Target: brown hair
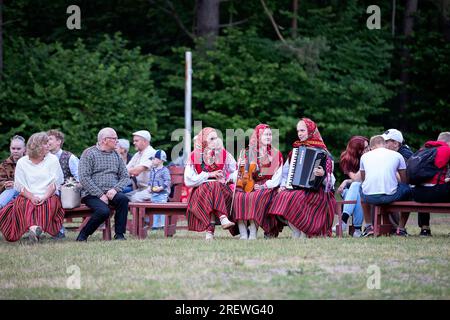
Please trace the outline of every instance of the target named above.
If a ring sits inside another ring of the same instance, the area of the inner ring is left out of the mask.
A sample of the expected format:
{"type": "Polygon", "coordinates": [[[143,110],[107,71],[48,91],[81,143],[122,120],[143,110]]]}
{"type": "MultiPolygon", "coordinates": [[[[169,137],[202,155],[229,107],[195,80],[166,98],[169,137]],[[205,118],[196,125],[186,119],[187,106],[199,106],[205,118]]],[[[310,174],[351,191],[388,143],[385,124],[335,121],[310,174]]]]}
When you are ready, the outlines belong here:
{"type": "Polygon", "coordinates": [[[61,149],[64,143],[64,134],[58,130],[54,129],[51,130],[48,130],[47,133],[48,136],[54,136],[57,140],[61,141],[61,149]]]}

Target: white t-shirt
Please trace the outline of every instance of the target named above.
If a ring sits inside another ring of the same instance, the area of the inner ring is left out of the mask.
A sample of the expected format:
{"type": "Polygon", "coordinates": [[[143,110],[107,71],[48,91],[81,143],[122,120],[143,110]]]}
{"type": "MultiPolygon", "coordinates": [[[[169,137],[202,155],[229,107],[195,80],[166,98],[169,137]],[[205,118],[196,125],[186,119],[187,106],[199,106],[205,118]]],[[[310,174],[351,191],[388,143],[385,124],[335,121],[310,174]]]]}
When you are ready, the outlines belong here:
{"type": "Polygon", "coordinates": [[[57,190],[59,190],[61,185],[64,181],[63,173],[58,158],[49,152],[39,164],[34,164],[27,155],[19,159],[16,165],[14,187],[18,192],[21,192],[22,188],[26,188],[30,192],[36,196],[43,197],[47,191],[48,186],[55,182],[57,190]]]}
{"type": "Polygon", "coordinates": [[[398,185],[396,174],[398,170],[406,169],[406,165],[403,157],[400,153],[381,147],[366,153],[361,157],[360,164],[360,170],[365,172],[365,178],[362,187],[363,193],[367,195],[373,195],[382,194],[391,195],[396,192],[398,185]]]}
{"type": "Polygon", "coordinates": [[[149,177],[149,170],[152,166],[152,161],[148,159],[155,156],[156,151],[153,147],[149,146],[142,151],[136,153],[127,165],[127,169],[131,169],[137,166],[143,166],[147,168],[146,170],[142,172],[136,177],[139,189],[148,187],[149,177]]]}

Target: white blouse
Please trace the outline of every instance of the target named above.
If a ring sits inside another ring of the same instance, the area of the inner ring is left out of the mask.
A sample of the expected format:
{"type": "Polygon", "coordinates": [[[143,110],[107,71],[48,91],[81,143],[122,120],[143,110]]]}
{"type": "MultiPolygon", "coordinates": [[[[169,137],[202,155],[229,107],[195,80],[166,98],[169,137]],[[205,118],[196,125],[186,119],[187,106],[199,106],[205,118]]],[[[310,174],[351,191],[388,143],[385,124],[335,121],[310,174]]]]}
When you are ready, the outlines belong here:
{"type": "MultiPolygon", "coordinates": [[[[197,172],[194,165],[191,161],[191,158],[189,158],[186,164],[184,175],[184,179],[186,187],[196,187],[208,181],[208,172],[204,172],[198,173],[197,172]]],[[[225,164],[223,169],[225,178],[227,175],[228,177],[227,181],[235,181],[237,176],[237,165],[235,160],[231,154],[227,151],[226,155],[225,164]]],[[[215,179],[210,181],[216,181],[215,179]]]]}
{"type": "MultiPolygon", "coordinates": [[[[284,164],[282,169],[281,186],[286,186],[287,179],[289,171],[290,164],[289,163],[289,159],[286,159],[286,161],[284,164]]],[[[326,176],[324,180],[323,181],[323,185],[326,186],[327,182],[327,178],[330,179],[331,179],[331,185],[334,186],[336,182],[336,179],[333,173],[326,173],[326,176]]],[[[334,171],[334,161],[332,161],[332,171],[334,171]]]]}
{"type": "Polygon", "coordinates": [[[36,196],[43,197],[47,191],[48,187],[53,183],[57,184],[55,189],[59,190],[61,185],[64,183],[64,177],[58,158],[49,152],[39,164],[35,164],[30,160],[28,155],[25,156],[19,159],[16,166],[15,173],[14,187],[19,193],[24,188],[36,196]]]}

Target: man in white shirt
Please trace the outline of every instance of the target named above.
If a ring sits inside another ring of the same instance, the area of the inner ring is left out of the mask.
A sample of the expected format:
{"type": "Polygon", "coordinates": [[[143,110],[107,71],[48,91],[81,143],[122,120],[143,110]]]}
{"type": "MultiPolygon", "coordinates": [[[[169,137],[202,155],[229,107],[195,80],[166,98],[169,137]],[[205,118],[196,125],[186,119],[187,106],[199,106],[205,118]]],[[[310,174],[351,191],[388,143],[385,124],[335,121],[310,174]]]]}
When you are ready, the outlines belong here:
{"type": "MultiPolygon", "coordinates": [[[[365,236],[369,236],[373,235],[372,217],[369,204],[375,205],[391,203],[391,202],[410,199],[411,190],[408,184],[406,184],[406,164],[402,155],[397,152],[387,149],[385,139],[381,136],[375,136],[370,139],[370,149],[372,150],[362,155],[360,162],[360,169],[362,182],[361,189],[361,196],[366,224],[366,228],[363,234],[365,236]],[[400,184],[398,180],[397,173],[400,179],[400,184]]],[[[402,213],[396,234],[402,236],[407,236],[405,226],[410,213],[402,213]]]]}
{"type": "Polygon", "coordinates": [[[49,137],[49,149],[51,153],[57,156],[64,174],[64,180],[66,180],[72,176],[76,181],[79,181],[78,171],[79,159],[75,155],[68,151],[63,150],[62,147],[64,143],[64,134],[57,130],[50,130],[46,132],[49,137]]]}
{"type": "Polygon", "coordinates": [[[127,165],[127,169],[130,176],[136,183],[136,189],[126,194],[130,199],[134,194],[147,188],[149,180],[149,170],[152,166],[152,161],[149,159],[154,157],[156,152],[154,148],[150,145],[151,137],[150,133],[146,130],[141,130],[133,133],[133,143],[137,151],[127,165]]]}
{"type": "MultiPolygon", "coordinates": [[[[64,177],[64,181],[70,178],[74,178],[78,183],[79,179],[78,171],[79,159],[74,155],[68,151],[63,150],[62,147],[64,143],[64,134],[58,130],[53,129],[46,132],[49,138],[49,148],[50,152],[58,158],[64,177]]],[[[65,238],[65,229],[63,225],[60,231],[53,239],[60,239],[65,238]]]]}

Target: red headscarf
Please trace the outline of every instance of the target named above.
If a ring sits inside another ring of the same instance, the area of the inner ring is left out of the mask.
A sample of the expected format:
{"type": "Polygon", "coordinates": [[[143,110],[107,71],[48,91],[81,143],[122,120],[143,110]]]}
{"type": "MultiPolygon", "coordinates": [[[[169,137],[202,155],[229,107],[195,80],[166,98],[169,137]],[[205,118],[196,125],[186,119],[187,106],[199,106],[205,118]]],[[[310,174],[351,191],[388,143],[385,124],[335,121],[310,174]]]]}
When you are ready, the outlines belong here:
{"type": "Polygon", "coordinates": [[[308,133],[308,137],[307,140],[303,141],[298,140],[293,143],[293,147],[296,147],[303,146],[321,148],[326,150],[328,151],[326,146],[322,138],[315,122],[308,118],[303,118],[298,122],[302,121],[304,122],[307,128],[308,133]]]}
{"type": "Polygon", "coordinates": [[[204,127],[201,131],[196,137],[194,141],[194,150],[191,154],[191,160],[194,165],[196,169],[197,173],[204,171],[210,172],[223,169],[226,156],[226,150],[218,145],[218,149],[209,149],[207,139],[212,132],[216,132],[216,130],[210,127],[204,127]]]}
{"type": "MultiPolygon", "coordinates": [[[[294,148],[301,146],[320,148],[325,150],[329,153],[325,144],[322,138],[315,122],[308,118],[303,118],[299,121],[303,121],[306,125],[308,133],[308,138],[304,141],[297,140],[293,144],[294,148]]],[[[324,168],[326,175],[326,179],[327,181],[325,189],[326,192],[332,190],[331,180],[330,177],[333,171],[333,165],[332,161],[330,157],[327,157],[326,168],[324,168]]],[[[292,150],[288,157],[290,162],[292,154],[292,150]]]]}
{"type": "Polygon", "coordinates": [[[265,124],[260,124],[255,127],[249,142],[249,148],[250,158],[255,157],[256,155],[256,159],[250,159],[250,161],[256,161],[261,175],[267,176],[268,175],[273,175],[278,167],[282,165],[283,161],[282,155],[277,149],[273,148],[271,144],[267,145],[267,149],[263,149],[264,154],[261,153],[260,145],[261,143],[261,136],[266,129],[271,129],[269,125],[265,124]]]}

